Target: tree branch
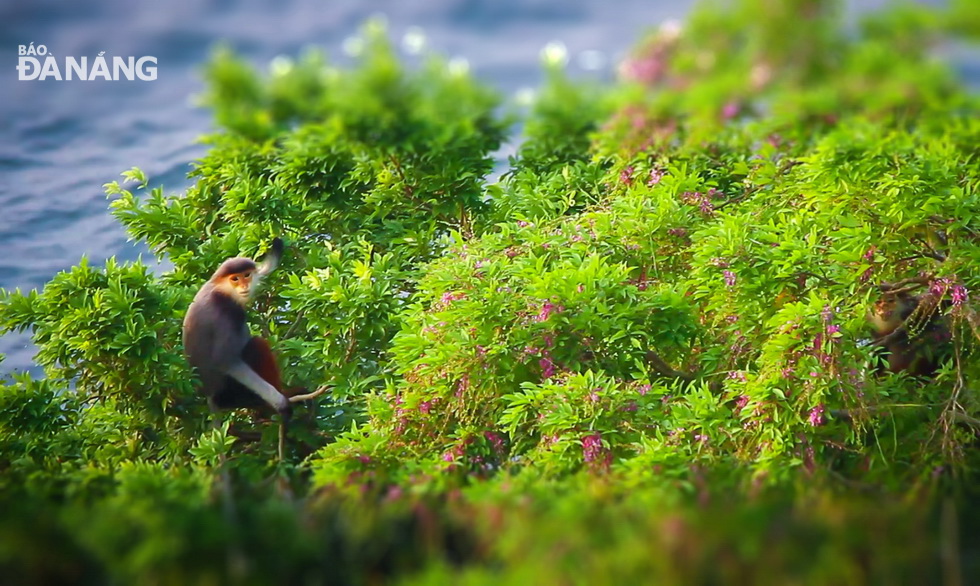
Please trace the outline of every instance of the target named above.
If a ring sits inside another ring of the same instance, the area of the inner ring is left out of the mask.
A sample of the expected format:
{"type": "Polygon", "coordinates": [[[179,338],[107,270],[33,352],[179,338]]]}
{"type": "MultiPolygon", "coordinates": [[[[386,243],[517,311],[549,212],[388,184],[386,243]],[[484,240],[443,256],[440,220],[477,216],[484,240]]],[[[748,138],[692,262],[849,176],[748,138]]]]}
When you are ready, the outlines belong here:
{"type": "Polygon", "coordinates": [[[310,400],[320,396],[330,390],[329,386],[324,385],[313,392],[305,394],[300,395],[296,395],[289,397],[289,403],[295,403],[310,400]]]}

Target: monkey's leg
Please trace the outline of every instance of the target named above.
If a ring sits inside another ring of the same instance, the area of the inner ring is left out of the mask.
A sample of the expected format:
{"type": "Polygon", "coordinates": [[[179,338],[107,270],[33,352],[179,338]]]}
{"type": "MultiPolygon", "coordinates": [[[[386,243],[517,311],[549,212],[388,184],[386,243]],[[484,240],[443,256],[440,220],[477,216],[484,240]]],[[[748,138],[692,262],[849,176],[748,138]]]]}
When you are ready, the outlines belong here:
{"type": "Polygon", "coordinates": [[[273,386],[260,376],[245,363],[240,361],[228,368],[227,374],[260,397],[270,406],[280,413],[289,413],[291,409],[290,401],[273,386]]]}
{"type": "MultiPolygon", "coordinates": [[[[265,339],[255,336],[250,339],[242,353],[242,359],[247,364],[263,379],[283,395],[281,377],[276,359],[271,347],[265,339]]],[[[285,462],[285,449],[289,412],[278,409],[280,413],[280,426],[279,431],[278,454],[280,463],[285,462]]]]}
{"type": "Polygon", "coordinates": [[[270,345],[265,339],[258,336],[252,336],[243,349],[241,355],[242,360],[260,376],[282,394],[283,388],[280,371],[277,361],[270,345]]]}

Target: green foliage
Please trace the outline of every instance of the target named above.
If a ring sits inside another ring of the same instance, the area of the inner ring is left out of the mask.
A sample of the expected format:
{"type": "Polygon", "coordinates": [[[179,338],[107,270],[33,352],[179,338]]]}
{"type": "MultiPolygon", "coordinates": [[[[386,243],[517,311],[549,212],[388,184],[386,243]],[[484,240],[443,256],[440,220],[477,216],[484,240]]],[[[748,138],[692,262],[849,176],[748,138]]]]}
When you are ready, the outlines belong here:
{"type": "Polygon", "coordinates": [[[0,332],[31,330],[45,378],[11,377],[0,389],[0,560],[20,582],[85,581],[187,583],[250,582],[630,582],[923,583],[977,570],[973,540],[956,545],[957,524],[974,522],[969,487],[976,477],[977,357],[980,248],[977,100],[929,50],[952,34],[976,36],[966,1],[941,10],[906,4],[869,16],[845,32],[836,1],[745,0],[698,9],[683,29],[662,28],[641,41],[619,69],[620,82],[604,88],[573,82],[554,65],[523,122],[524,140],[498,183],[485,184],[511,123],[493,92],[431,55],[415,70],[400,64],[379,22],[365,25],[363,53],[350,70],[336,68],[317,52],[275,61],[266,77],[224,48],[205,66],[206,102],[220,125],[185,194],[167,195],[135,167],[106,186],[114,216],[174,268],[158,277],[141,264],[77,265],[31,293],[0,291],[0,332]],[[286,461],[275,461],[276,428],[262,415],[234,414],[212,427],[178,342],[183,311],[218,263],[233,255],[260,257],[278,235],[288,250],[250,309],[250,329],[273,342],[287,387],[331,388],[329,396],[296,409],[286,461]],[[881,349],[867,323],[885,284],[919,296],[926,314],[905,324],[907,336],[948,358],[932,379],[880,372],[881,349]],[[939,565],[939,544],[964,556],[939,565]]]}

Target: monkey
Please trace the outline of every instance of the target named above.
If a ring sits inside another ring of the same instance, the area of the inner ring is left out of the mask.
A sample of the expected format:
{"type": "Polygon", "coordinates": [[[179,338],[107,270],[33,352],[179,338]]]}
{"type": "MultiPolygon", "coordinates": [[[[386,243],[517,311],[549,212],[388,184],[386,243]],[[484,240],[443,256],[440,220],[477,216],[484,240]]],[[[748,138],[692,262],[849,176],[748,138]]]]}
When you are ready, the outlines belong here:
{"type": "Polygon", "coordinates": [[[183,327],[184,351],[189,363],[197,372],[202,382],[201,391],[207,398],[212,412],[241,408],[273,408],[281,417],[279,436],[279,460],[284,461],[286,426],[292,413],[292,403],[313,399],[328,391],[330,387],[324,386],[308,394],[297,394],[284,389],[277,361],[269,343],[261,337],[251,336],[246,323],[245,308],[261,280],[278,266],[284,250],[283,240],[275,237],[270,251],[260,265],[248,258],[236,257],[225,260],[197,293],[184,318],[183,327]]]}
{"type": "Polygon", "coordinates": [[[949,353],[950,330],[942,316],[938,315],[938,301],[930,295],[910,295],[906,290],[886,291],[877,302],[868,317],[874,332],[874,344],[883,347],[887,352],[886,360],[878,366],[878,374],[904,372],[917,377],[933,377],[949,353]]]}
{"type": "Polygon", "coordinates": [[[282,239],[276,238],[261,265],[248,258],[234,257],[223,262],[196,294],[183,320],[183,335],[184,351],[189,363],[197,372],[202,382],[201,391],[207,398],[211,411],[268,405],[286,420],[291,416],[291,401],[283,392],[278,366],[268,343],[263,338],[251,336],[247,326],[245,308],[261,279],[278,267],[284,248],[282,239]]]}

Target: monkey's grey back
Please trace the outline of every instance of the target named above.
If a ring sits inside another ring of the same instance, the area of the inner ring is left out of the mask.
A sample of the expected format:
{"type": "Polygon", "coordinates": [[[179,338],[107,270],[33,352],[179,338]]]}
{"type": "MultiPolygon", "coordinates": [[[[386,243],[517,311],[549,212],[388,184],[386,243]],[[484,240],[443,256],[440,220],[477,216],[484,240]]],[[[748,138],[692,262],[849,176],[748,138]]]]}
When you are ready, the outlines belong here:
{"type": "Polygon", "coordinates": [[[209,398],[222,389],[226,377],[224,373],[227,367],[240,359],[241,353],[250,336],[245,321],[244,309],[226,295],[217,291],[209,282],[203,286],[188,309],[183,322],[183,337],[184,351],[191,366],[195,368],[202,383],[201,392],[209,398]]]}

